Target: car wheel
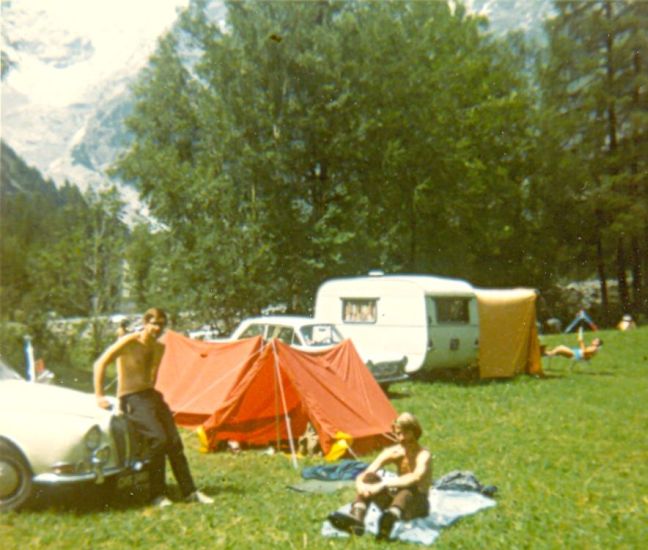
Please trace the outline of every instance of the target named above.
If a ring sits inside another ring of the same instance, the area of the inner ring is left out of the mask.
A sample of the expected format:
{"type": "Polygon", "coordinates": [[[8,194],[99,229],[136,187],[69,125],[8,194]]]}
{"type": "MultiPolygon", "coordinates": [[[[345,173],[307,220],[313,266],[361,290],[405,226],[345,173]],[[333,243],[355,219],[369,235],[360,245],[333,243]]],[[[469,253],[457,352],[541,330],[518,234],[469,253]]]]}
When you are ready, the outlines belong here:
{"type": "Polygon", "coordinates": [[[5,441],[0,441],[0,512],[10,511],[18,508],[28,500],[32,492],[32,473],[29,465],[21,452],[12,445],[5,441]]]}

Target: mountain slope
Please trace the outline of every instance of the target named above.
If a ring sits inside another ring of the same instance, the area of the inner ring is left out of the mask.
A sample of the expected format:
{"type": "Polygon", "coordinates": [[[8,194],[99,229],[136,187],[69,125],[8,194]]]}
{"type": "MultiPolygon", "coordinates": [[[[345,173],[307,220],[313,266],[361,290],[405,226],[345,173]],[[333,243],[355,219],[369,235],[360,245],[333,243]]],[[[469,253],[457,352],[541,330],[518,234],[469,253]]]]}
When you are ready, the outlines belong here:
{"type": "MultiPolygon", "coordinates": [[[[87,0],[75,15],[48,0],[33,0],[28,4],[3,0],[2,40],[3,44],[3,67],[11,67],[2,85],[2,137],[23,157],[59,185],[68,180],[82,188],[107,186],[106,169],[129,142],[122,122],[132,108],[130,86],[156,45],[156,38],[175,21],[175,9],[187,5],[189,0],[138,0],[136,6],[126,0],[87,0]],[[141,18],[133,18],[132,9],[140,10],[141,18]],[[145,24],[142,19],[156,20],[145,24]]],[[[466,4],[469,11],[489,16],[492,31],[499,33],[514,29],[522,29],[531,34],[541,33],[541,20],[551,11],[551,0],[468,0],[466,4]]],[[[137,217],[140,208],[135,190],[120,184],[123,199],[132,204],[128,217],[137,217]]],[[[212,0],[211,11],[215,19],[223,19],[226,13],[222,0],[212,0]]]]}

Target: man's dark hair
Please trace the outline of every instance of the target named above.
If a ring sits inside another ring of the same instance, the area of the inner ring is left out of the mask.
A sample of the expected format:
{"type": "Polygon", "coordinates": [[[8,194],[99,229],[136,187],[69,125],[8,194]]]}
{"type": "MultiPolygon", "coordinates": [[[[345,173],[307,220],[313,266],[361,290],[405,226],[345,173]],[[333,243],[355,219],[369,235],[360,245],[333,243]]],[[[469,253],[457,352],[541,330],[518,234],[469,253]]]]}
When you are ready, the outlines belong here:
{"type": "Polygon", "coordinates": [[[143,318],[144,323],[147,323],[154,319],[162,319],[166,324],[167,320],[167,315],[162,309],[158,308],[150,308],[144,313],[143,318]]]}

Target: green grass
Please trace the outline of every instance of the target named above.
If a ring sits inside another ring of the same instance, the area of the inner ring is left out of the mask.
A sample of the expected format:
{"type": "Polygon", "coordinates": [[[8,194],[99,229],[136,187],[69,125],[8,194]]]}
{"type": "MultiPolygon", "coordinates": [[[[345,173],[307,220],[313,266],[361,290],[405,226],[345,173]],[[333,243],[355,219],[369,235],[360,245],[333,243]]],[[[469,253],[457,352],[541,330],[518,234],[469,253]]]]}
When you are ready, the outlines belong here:
{"type": "MultiPolygon", "coordinates": [[[[410,382],[393,387],[392,402],[399,411],[410,410],[419,416],[426,430],[422,442],[434,452],[435,478],[454,469],[472,470],[482,483],[498,485],[497,506],[464,519],[442,532],[434,548],[593,548],[643,548],[648,540],[648,411],[648,327],[631,333],[601,332],[606,346],[590,364],[579,364],[570,372],[568,359],[544,360],[546,378],[521,376],[513,380],[458,384],[448,381],[410,382]]],[[[268,456],[252,450],[238,454],[198,454],[195,435],[183,431],[191,467],[199,486],[217,499],[216,505],[178,504],[164,511],[147,508],[135,503],[114,502],[110,506],[101,505],[85,492],[86,504],[72,506],[64,503],[0,516],[1,548],[190,548],[376,548],[380,546],[371,536],[350,540],[323,539],[318,533],[325,515],[353,497],[350,489],[327,495],[300,494],[285,487],[300,481],[300,477],[283,455],[268,456]]],[[[546,337],[547,343],[575,343],[575,335],[546,337]]],[[[389,548],[417,548],[412,544],[392,543],[389,548]]],[[[313,459],[299,465],[318,463],[313,459]]],[[[171,477],[170,488],[177,489],[171,477]]]]}

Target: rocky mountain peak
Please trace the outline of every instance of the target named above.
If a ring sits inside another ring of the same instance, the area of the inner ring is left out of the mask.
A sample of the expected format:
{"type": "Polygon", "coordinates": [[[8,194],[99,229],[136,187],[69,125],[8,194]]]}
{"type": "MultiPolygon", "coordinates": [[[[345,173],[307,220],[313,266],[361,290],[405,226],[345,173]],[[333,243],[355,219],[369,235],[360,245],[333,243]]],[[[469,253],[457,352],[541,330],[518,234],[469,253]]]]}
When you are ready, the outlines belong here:
{"type": "MultiPolygon", "coordinates": [[[[53,2],[49,0],[2,0],[2,39],[3,65],[10,68],[2,83],[2,138],[31,165],[60,185],[67,180],[83,188],[109,185],[106,170],[129,141],[122,124],[131,109],[130,85],[156,46],[157,38],[171,26],[177,17],[177,10],[186,6],[190,0],[84,0],[77,2],[53,2]]],[[[538,32],[552,5],[551,0],[466,0],[468,11],[487,15],[495,32],[515,29],[538,32]]],[[[134,204],[131,214],[139,209],[134,190],[121,185],[123,197],[134,204]]],[[[223,18],[225,11],[222,0],[213,0],[210,12],[223,18]]]]}

